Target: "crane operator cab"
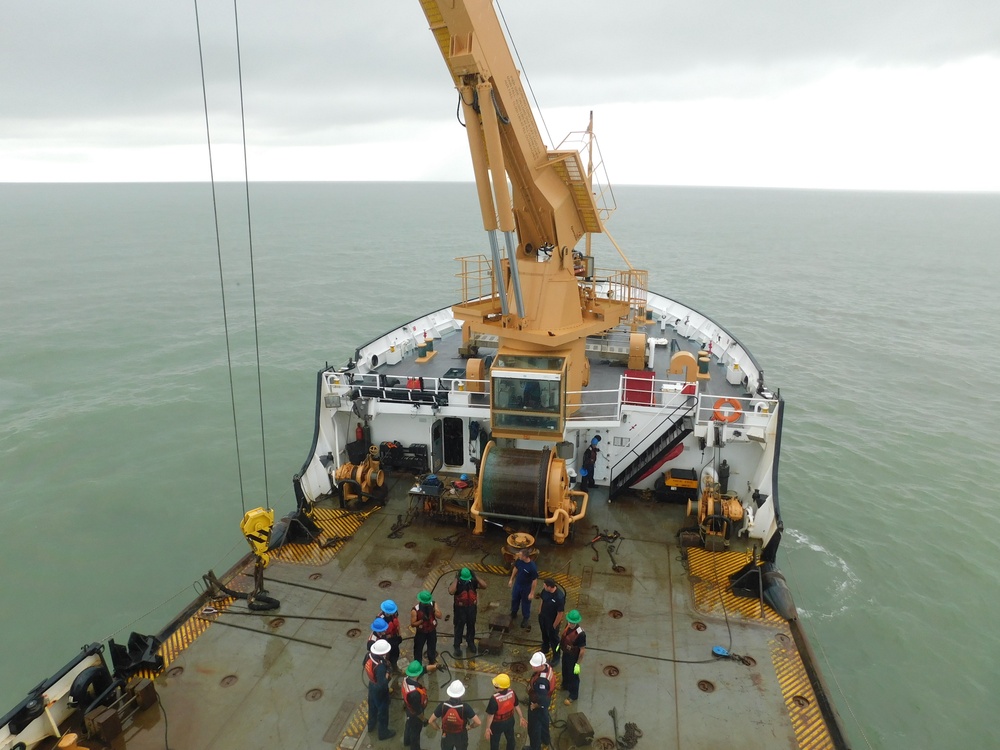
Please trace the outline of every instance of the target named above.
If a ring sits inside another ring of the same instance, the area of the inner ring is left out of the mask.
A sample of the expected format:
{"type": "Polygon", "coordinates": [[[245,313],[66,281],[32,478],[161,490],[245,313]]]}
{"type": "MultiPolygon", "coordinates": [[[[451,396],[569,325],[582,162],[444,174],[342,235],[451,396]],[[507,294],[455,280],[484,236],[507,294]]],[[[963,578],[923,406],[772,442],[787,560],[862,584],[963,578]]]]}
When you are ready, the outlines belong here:
{"type": "Polygon", "coordinates": [[[490,371],[491,385],[491,420],[494,437],[547,438],[564,433],[565,409],[566,357],[549,354],[513,354],[500,351],[490,371]]]}

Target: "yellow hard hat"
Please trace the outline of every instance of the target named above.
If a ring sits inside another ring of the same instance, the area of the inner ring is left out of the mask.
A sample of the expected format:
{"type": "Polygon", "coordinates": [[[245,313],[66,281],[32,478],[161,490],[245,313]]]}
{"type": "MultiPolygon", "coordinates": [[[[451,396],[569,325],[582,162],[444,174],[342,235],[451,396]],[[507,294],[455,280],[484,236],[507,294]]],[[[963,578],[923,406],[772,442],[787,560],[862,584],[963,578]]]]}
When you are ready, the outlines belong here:
{"type": "Polygon", "coordinates": [[[510,686],[510,679],[508,675],[504,673],[500,673],[492,681],[493,685],[499,689],[504,690],[508,689],[510,686]]]}

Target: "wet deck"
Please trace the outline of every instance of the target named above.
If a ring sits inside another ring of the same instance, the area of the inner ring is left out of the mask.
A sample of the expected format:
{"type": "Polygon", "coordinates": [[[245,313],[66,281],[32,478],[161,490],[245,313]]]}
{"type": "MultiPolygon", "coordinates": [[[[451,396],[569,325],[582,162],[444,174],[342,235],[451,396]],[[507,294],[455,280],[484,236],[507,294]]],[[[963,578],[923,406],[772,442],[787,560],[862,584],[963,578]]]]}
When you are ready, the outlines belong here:
{"type": "MultiPolygon", "coordinates": [[[[391,704],[390,724],[400,735],[382,743],[366,734],[366,693],[361,667],[368,627],[384,598],[393,598],[405,613],[422,587],[432,589],[446,617],[439,627],[440,672],[423,677],[434,703],[452,678],[462,679],[475,709],[482,714],[491,691],[490,677],[508,670],[523,700],[527,660],[539,644],[537,623],[529,633],[514,627],[501,655],[462,660],[450,656],[451,608],[446,585],[459,567],[472,566],[490,585],[481,595],[478,635],[485,634],[492,615],[509,612],[509,590],[500,550],[507,536],[498,527],[477,538],[465,526],[416,515],[397,535],[389,536],[401,517],[406,520],[412,476],[390,477],[391,493],[386,506],[352,513],[330,507],[317,510],[325,535],[350,538],[325,549],[319,544],[285,546],[267,569],[268,591],[282,602],[279,611],[249,615],[244,601],[214,603],[220,614],[195,614],[163,648],[169,664],[155,682],[164,710],[148,709],[127,732],[129,748],[162,748],[168,719],[170,747],[211,748],[280,747],[285,749],[399,747],[404,713],[397,699],[391,704]]],[[[617,711],[620,735],[628,722],[640,729],[639,748],[704,748],[737,736],[742,748],[833,747],[786,622],[755,600],[735,599],[714,583],[746,561],[744,552],[709,553],[678,548],[675,533],[685,523],[683,507],[632,496],[609,505],[601,488],[592,497],[587,522],[576,525],[575,538],[558,547],[543,535],[538,541],[540,571],[557,578],[567,591],[567,608],[579,608],[589,638],[579,701],[570,708],[554,702],[553,721],[563,722],[569,712],[583,712],[595,729],[595,747],[613,747],[612,707],[617,711]],[[623,570],[615,573],[605,544],[597,543],[598,560],[589,544],[594,526],[624,536],[614,557],[623,570]],[[719,660],[712,656],[712,646],[723,646],[748,660],[719,660]]],[[[471,732],[471,748],[489,747],[481,727],[471,732]]],[[[247,589],[251,579],[237,571],[232,586],[247,589]]],[[[425,729],[424,747],[437,747],[440,739],[425,729]]],[[[412,641],[405,640],[401,663],[407,663],[412,641]]],[[[564,736],[555,747],[570,746],[564,736]]]]}

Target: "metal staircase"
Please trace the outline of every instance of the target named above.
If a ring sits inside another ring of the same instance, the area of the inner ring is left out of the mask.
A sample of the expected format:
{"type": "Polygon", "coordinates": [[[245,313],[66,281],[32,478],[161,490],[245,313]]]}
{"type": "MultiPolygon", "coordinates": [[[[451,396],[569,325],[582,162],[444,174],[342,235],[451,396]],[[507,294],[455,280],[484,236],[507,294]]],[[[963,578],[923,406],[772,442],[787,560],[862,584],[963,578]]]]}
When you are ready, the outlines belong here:
{"type": "Polygon", "coordinates": [[[659,462],[694,429],[689,409],[682,412],[676,411],[665,419],[664,422],[673,421],[669,428],[663,432],[659,437],[638,454],[628,454],[613,467],[609,490],[609,502],[626,489],[639,477],[659,462]],[[619,471],[615,470],[625,462],[625,466],[619,471]],[[629,455],[634,457],[628,462],[629,455]]]}

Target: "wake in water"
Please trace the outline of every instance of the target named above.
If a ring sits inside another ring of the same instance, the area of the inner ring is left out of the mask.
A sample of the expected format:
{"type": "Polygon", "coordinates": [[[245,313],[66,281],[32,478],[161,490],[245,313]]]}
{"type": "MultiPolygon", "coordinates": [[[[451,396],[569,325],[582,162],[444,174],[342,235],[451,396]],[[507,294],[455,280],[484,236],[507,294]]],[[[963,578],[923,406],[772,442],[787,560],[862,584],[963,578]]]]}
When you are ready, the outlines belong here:
{"type": "Polygon", "coordinates": [[[796,593],[796,606],[801,619],[821,618],[831,619],[849,610],[853,598],[862,581],[851,568],[847,561],[811,539],[803,532],[786,527],[783,533],[783,542],[785,554],[794,554],[794,550],[807,549],[818,554],[818,559],[827,566],[837,570],[839,575],[829,579],[831,584],[825,593],[829,595],[821,599],[812,594],[809,600],[816,599],[829,603],[832,608],[828,611],[801,607],[800,588],[796,585],[794,568],[790,571],[783,568],[782,572],[796,593]]]}

